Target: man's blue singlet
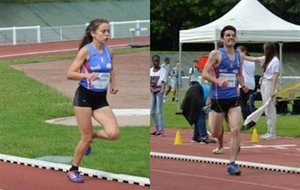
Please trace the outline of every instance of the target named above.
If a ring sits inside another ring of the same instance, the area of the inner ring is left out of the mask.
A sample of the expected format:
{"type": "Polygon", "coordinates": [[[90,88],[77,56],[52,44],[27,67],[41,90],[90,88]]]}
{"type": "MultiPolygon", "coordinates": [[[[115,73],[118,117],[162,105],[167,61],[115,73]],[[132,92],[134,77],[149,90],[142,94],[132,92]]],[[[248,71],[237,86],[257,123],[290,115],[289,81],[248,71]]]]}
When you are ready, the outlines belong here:
{"type": "Polygon", "coordinates": [[[221,62],[218,66],[214,68],[214,74],[217,78],[222,79],[228,81],[228,86],[224,88],[222,87],[218,87],[217,84],[212,83],[211,86],[211,99],[228,99],[236,97],[238,97],[238,88],[237,74],[241,64],[240,63],[240,55],[238,51],[236,49],[234,52],[235,56],[234,61],[230,60],[230,59],[227,53],[224,48],[220,48],[219,50],[221,54],[221,62]]]}
{"type": "Polygon", "coordinates": [[[97,92],[106,92],[107,90],[110,79],[110,73],[112,69],[112,56],[107,46],[105,45],[104,44],[103,51],[101,54],[94,46],[91,42],[84,47],[88,48],[89,52],[89,59],[85,61],[81,68],[81,73],[93,73],[99,77],[96,80],[92,81],[88,79],[85,78],[79,81],[79,84],[85,88],[92,91],[97,92]]]}

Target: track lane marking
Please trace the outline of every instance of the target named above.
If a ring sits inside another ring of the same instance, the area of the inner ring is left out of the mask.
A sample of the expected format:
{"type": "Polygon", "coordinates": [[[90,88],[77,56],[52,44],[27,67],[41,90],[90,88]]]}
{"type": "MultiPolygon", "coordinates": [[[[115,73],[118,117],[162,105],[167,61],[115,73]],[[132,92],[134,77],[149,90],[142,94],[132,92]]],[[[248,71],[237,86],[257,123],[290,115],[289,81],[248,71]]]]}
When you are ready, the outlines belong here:
{"type": "Polygon", "coordinates": [[[190,177],[201,178],[212,180],[216,180],[224,182],[235,183],[241,184],[244,185],[251,185],[255,186],[271,188],[272,189],[289,190],[299,190],[297,189],[284,187],[276,185],[267,185],[259,183],[250,182],[244,181],[238,181],[239,178],[236,179],[238,180],[233,180],[216,177],[213,177],[202,175],[191,174],[174,171],[169,171],[157,169],[151,169],[151,172],[163,173],[166,174],[177,175],[190,177]]]}

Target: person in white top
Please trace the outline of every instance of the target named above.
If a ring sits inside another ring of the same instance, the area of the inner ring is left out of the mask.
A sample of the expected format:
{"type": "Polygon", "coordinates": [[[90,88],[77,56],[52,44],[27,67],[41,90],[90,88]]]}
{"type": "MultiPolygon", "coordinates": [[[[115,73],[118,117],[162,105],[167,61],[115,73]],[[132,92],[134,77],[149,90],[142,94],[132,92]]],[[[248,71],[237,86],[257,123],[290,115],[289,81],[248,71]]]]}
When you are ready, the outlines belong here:
{"type": "Polygon", "coordinates": [[[166,80],[166,70],[160,66],[160,58],[157,54],[152,57],[152,61],[153,67],[150,68],[150,103],[151,101],[150,113],[155,127],[155,131],[150,134],[152,135],[160,135],[164,134],[164,128],[163,107],[163,101],[164,91],[166,80]]]}
{"type": "MultiPolygon", "coordinates": [[[[244,79],[245,84],[248,88],[249,90],[246,94],[240,87],[240,95],[242,114],[244,120],[251,114],[250,110],[250,106],[248,103],[250,94],[254,92],[255,86],[255,77],[254,79],[255,71],[255,63],[251,61],[245,60],[244,59],[242,72],[244,79]]],[[[248,56],[250,56],[250,55],[245,46],[238,46],[237,49],[240,52],[248,56]]]]}
{"type": "Polygon", "coordinates": [[[267,120],[267,125],[268,129],[267,133],[261,136],[262,139],[275,139],[276,137],[276,111],[275,100],[278,89],[278,79],[280,71],[280,63],[278,58],[276,55],[276,49],[275,44],[271,43],[265,43],[263,47],[265,56],[259,57],[252,57],[245,55],[245,59],[251,61],[253,61],[262,65],[263,71],[264,72],[262,77],[261,84],[261,92],[262,96],[263,104],[267,103],[269,99],[271,99],[271,103],[270,103],[265,111],[266,116],[267,120]]]}
{"type": "Polygon", "coordinates": [[[167,73],[166,74],[166,85],[164,95],[164,101],[163,99],[164,103],[165,103],[167,99],[167,97],[171,90],[171,71],[172,69],[170,63],[170,59],[169,57],[165,57],[164,61],[165,62],[161,64],[161,67],[165,69],[167,73]]]}
{"type": "Polygon", "coordinates": [[[201,73],[198,67],[198,61],[196,60],[193,61],[193,65],[189,70],[189,84],[190,86],[196,83],[200,83],[201,84],[199,77],[200,77],[201,73]]]}
{"type": "Polygon", "coordinates": [[[180,64],[178,60],[176,63],[176,66],[172,68],[171,75],[171,91],[173,95],[172,99],[173,103],[175,100],[177,103],[178,99],[176,97],[177,90],[179,89],[179,86],[181,82],[181,77],[179,76],[180,74],[179,72],[181,71],[181,75],[183,74],[181,70],[180,67],[180,64]],[[179,70],[180,68],[180,71],[179,70]]]}

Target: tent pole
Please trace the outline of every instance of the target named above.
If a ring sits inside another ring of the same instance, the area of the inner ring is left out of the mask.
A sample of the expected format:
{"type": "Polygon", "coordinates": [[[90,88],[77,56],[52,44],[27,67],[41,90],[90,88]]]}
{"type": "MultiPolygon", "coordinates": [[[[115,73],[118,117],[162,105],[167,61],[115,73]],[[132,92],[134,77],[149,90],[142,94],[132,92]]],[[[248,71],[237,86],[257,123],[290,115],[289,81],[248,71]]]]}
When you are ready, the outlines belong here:
{"type": "Polygon", "coordinates": [[[218,42],[216,41],[214,41],[214,46],[216,51],[218,48],[218,42]]]}
{"type": "Polygon", "coordinates": [[[282,74],[283,70],[282,72],[283,67],[283,63],[282,50],[283,42],[279,42],[279,56],[280,66],[280,70],[279,85],[279,91],[281,89],[282,85],[282,74]]]}
{"type": "Polygon", "coordinates": [[[181,112],[180,106],[181,100],[180,84],[181,78],[181,66],[182,62],[181,64],[182,58],[182,43],[179,43],[179,55],[178,59],[179,63],[178,70],[178,76],[177,87],[179,87],[175,90],[177,90],[178,99],[177,104],[177,110],[176,114],[180,114],[181,112]]]}

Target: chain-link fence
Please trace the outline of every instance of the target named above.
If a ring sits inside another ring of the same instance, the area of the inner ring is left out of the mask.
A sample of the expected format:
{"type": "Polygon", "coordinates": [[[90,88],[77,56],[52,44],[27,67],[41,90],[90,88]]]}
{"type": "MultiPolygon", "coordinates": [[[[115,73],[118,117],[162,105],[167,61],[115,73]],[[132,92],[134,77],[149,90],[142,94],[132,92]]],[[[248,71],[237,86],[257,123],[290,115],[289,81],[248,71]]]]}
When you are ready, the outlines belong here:
{"type": "MultiPolygon", "coordinates": [[[[82,25],[63,26],[43,27],[38,26],[18,27],[14,27],[0,28],[0,45],[13,45],[31,43],[35,43],[52,42],[59,41],[76,40],[81,39],[84,33],[87,23],[82,25]]],[[[150,20],[137,20],[134,21],[110,22],[111,33],[110,34],[112,39],[117,38],[122,38],[140,36],[150,36],[150,20]]]]}

